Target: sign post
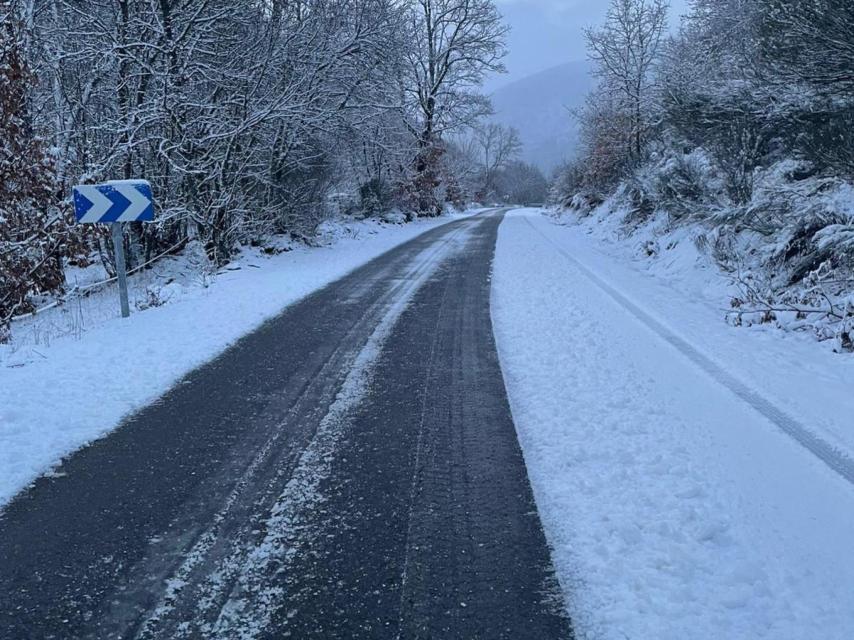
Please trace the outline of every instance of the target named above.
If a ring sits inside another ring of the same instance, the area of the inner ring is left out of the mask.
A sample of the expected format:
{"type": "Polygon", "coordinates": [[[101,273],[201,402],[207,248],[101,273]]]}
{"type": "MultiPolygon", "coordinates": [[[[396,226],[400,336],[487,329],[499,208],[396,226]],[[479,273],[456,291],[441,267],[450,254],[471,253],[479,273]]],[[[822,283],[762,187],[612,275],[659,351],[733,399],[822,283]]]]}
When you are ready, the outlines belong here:
{"type": "Polygon", "coordinates": [[[115,253],[115,264],[120,297],[120,301],[122,317],[126,319],[130,315],[128,295],[126,266],[125,259],[123,241],[123,223],[115,221],[112,225],[112,237],[115,253]]]}
{"type": "Polygon", "coordinates": [[[126,262],[124,253],[123,236],[124,222],[135,221],[150,222],[154,220],[153,196],[150,184],[143,180],[126,180],[124,181],[113,181],[97,185],[81,185],[73,188],[73,198],[77,223],[109,223],[112,227],[112,238],[115,254],[115,265],[120,297],[122,318],[127,318],[130,314],[128,295],[126,262]]]}

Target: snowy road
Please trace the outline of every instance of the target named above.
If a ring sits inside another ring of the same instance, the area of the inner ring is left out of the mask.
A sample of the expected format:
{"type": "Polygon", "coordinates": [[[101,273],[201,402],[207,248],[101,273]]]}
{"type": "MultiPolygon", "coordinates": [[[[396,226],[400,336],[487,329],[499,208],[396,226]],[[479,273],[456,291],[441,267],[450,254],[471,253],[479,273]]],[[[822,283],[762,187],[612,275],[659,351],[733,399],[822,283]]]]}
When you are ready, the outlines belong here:
{"type": "MultiPolygon", "coordinates": [[[[662,287],[577,227],[560,227],[534,210],[510,212],[500,230],[493,285],[493,320],[513,413],[537,501],[578,637],[600,640],[742,638],[784,640],[843,640],[854,637],[854,488],[851,484],[851,396],[845,357],[816,354],[818,347],[726,327],[717,311],[711,315],[675,288],[662,287]]],[[[687,281],[693,276],[686,267],[679,276],[687,281]]]]}
{"type": "Polygon", "coordinates": [[[487,213],[434,228],[293,305],[97,442],[73,455],[9,504],[0,519],[0,638],[479,638],[546,639],[571,637],[566,609],[578,640],[741,640],[848,640],[854,636],[854,490],[850,481],[854,438],[851,361],[800,342],[727,327],[716,311],[638,271],[578,228],[558,226],[535,210],[487,213]]]}
{"type": "Polygon", "coordinates": [[[160,400],[136,413],[119,429],[72,456],[9,504],[0,520],[0,638],[566,638],[569,629],[509,411],[490,323],[490,268],[501,213],[491,213],[441,226],[390,252],[294,306],[185,379],[160,400]]]}

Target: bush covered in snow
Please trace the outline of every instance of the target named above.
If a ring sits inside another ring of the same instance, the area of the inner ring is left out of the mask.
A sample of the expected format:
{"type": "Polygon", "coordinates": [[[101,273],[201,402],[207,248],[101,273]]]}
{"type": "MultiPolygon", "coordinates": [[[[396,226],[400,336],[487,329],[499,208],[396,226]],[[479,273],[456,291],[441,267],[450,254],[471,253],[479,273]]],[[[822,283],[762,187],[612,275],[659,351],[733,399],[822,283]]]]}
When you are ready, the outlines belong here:
{"type": "Polygon", "coordinates": [[[739,284],[744,294],[733,301],[732,323],[772,322],[789,329],[809,329],[821,338],[835,339],[839,350],[852,350],[851,306],[854,276],[854,140],[851,136],[854,108],[854,46],[849,35],[854,31],[854,5],[846,0],[818,0],[809,4],[787,0],[695,0],[677,36],[666,40],[664,3],[657,0],[613,0],[604,28],[586,34],[600,82],[581,114],[583,151],[580,160],[560,173],[552,188],[553,202],[586,215],[606,198],[630,233],[665,216],[668,227],[694,225],[700,245],[739,284]]]}

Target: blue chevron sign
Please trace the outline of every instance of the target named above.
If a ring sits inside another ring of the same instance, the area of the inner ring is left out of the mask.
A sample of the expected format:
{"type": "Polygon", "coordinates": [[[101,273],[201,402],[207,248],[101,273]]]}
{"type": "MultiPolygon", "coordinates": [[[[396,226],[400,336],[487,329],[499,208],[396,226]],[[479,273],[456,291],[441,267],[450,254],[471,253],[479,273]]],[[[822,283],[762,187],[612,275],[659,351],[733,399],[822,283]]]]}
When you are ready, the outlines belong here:
{"type": "Polygon", "coordinates": [[[76,219],[80,223],[109,223],[154,220],[153,196],[150,184],[143,180],[124,180],[95,185],[80,185],[73,188],[73,199],[76,219]]]}

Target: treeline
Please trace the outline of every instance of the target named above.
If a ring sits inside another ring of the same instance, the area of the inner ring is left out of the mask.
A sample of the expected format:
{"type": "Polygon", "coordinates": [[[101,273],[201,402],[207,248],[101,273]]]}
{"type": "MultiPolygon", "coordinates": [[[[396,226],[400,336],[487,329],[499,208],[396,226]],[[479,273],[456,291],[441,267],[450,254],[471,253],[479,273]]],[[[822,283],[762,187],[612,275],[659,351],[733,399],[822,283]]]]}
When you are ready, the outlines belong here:
{"type": "Polygon", "coordinates": [[[152,182],[158,206],[156,224],[132,225],[125,238],[131,267],[187,240],[200,243],[214,263],[226,262],[239,246],[277,232],[310,236],[329,211],[329,195],[347,191],[355,200],[355,207],[371,212],[397,207],[411,216],[438,215],[448,203],[462,204],[478,186],[461,182],[452,167],[462,154],[455,140],[482,126],[491,106],[478,89],[487,73],[501,71],[507,30],[492,0],[0,0],[0,328],[14,315],[30,311],[42,296],[60,292],[65,264],[83,264],[99,253],[109,270],[109,238],[101,228],[73,226],[68,197],[73,184],[142,177],[152,182]]]}
{"type": "Polygon", "coordinates": [[[451,171],[458,181],[465,185],[468,193],[479,203],[498,204],[510,203],[514,204],[543,203],[547,197],[549,186],[548,181],[540,168],[518,159],[522,146],[518,131],[511,127],[493,122],[485,122],[456,137],[449,146],[451,171]]]}
{"type": "Polygon", "coordinates": [[[665,0],[613,0],[604,26],[585,33],[599,83],[579,115],[582,131],[582,149],[577,161],[563,168],[552,188],[555,201],[586,212],[615,195],[615,209],[628,208],[627,225],[637,225],[657,214],[665,214],[670,224],[693,223],[705,228],[705,245],[723,267],[744,280],[747,300],[734,301],[773,310],[792,310],[807,318],[818,312],[840,324],[844,342],[849,342],[851,273],[854,262],[854,201],[851,184],[854,172],[854,3],[844,0],[694,0],[676,35],[669,35],[665,0]]]}

